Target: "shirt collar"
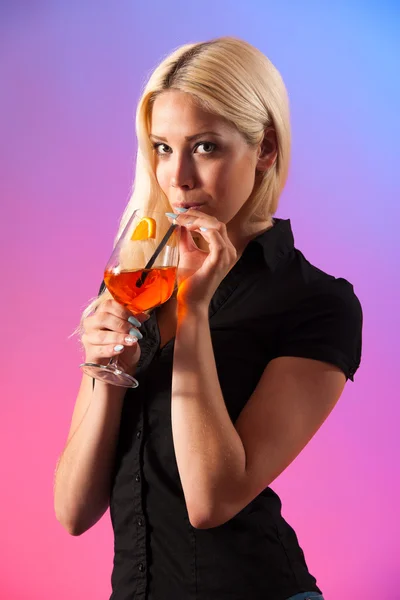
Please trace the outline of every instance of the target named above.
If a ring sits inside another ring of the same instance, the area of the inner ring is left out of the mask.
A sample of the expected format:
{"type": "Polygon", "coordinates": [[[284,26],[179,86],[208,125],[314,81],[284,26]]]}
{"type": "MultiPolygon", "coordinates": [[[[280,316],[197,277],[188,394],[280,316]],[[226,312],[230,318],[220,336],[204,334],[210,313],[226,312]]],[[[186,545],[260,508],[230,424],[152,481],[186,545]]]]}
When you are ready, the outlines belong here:
{"type": "Polygon", "coordinates": [[[282,219],[274,217],[274,225],[267,230],[251,240],[247,246],[260,246],[263,251],[264,260],[271,271],[274,271],[277,267],[280,261],[294,249],[294,239],[291,227],[290,219],[282,219]]]}

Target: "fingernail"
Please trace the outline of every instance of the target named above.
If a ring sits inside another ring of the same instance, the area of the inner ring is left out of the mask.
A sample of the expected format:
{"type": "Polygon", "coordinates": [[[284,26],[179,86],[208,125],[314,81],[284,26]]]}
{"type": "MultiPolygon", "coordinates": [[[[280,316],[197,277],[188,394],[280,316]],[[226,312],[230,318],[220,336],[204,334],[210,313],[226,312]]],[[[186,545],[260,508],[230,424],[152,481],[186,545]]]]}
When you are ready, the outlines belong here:
{"type": "Polygon", "coordinates": [[[125,338],[125,342],[128,344],[133,344],[133,343],[138,341],[139,340],[135,337],[130,336],[126,336],[125,338]]]}
{"type": "Polygon", "coordinates": [[[169,213],[171,212],[167,212],[164,214],[168,217],[172,219],[176,219],[179,215],[180,214],[169,213]]]}
{"type": "Polygon", "coordinates": [[[189,210],[188,208],[178,207],[176,209],[179,213],[183,213],[189,210]]]}
{"type": "Polygon", "coordinates": [[[202,227],[198,228],[201,230],[199,231],[208,231],[208,228],[202,227]]]}
{"type": "Polygon", "coordinates": [[[137,327],[141,327],[142,323],[133,316],[131,316],[128,318],[128,322],[129,322],[133,325],[137,327]]]}
{"type": "Polygon", "coordinates": [[[129,335],[132,336],[136,337],[138,339],[142,339],[143,337],[143,336],[140,332],[133,328],[129,330],[129,335]]]}
{"type": "Polygon", "coordinates": [[[116,352],[119,352],[124,349],[124,346],[119,344],[120,345],[116,345],[114,348],[115,353],[116,352]]]}

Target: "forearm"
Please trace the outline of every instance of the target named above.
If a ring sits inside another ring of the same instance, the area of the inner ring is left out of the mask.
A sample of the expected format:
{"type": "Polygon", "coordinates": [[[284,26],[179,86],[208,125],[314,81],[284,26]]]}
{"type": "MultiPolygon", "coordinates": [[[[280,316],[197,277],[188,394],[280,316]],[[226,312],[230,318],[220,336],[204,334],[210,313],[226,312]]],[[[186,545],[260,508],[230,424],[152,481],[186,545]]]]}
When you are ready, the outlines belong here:
{"type": "Polygon", "coordinates": [[[98,521],[107,509],[109,501],[110,478],[115,456],[115,451],[121,416],[123,399],[125,390],[98,382],[96,383],[90,403],[82,421],[63,451],[57,465],[54,486],[54,503],[56,516],[60,523],[73,535],[79,535],[88,529],[98,521]]]}
{"type": "Polygon", "coordinates": [[[180,476],[191,523],[198,527],[212,520],[215,511],[222,510],[223,506],[237,489],[239,483],[245,475],[246,459],[243,445],[227,411],[219,383],[209,327],[207,310],[189,311],[179,307],[177,330],[175,340],[171,412],[174,447],[180,476]]]}

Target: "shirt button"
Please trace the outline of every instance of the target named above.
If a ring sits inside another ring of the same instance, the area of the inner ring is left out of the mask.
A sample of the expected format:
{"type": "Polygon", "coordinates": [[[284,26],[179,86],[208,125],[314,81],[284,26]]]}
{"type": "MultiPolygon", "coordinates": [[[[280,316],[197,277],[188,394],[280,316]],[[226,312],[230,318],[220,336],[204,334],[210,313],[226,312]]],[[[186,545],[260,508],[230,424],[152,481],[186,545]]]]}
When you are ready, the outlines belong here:
{"type": "Polygon", "coordinates": [[[136,482],[140,482],[140,476],[138,473],[135,478],[136,482]]]}
{"type": "Polygon", "coordinates": [[[141,526],[143,525],[143,522],[142,518],[139,517],[137,520],[138,525],[141,526]]]}
{"type": "Polygon", "coordinates": [[[145,568],[143,564],[144,563],[139,563],[139,566],[138,567],[140,572],[144,572],[145,568]]]}
{"type": "Polygon", "coordinates": [[[137,438],[140,438],[141,436],[141,432],[139,429],[136,434],[137,438]]]}

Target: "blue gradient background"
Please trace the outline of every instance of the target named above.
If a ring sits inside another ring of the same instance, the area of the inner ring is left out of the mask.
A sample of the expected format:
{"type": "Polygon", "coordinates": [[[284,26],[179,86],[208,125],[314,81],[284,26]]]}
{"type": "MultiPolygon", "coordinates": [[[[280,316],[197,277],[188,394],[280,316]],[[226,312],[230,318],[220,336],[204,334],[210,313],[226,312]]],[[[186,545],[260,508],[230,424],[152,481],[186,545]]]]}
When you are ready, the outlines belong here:
{"type": "Polygon", "coordinates": [[[349,382],[337,407],[309,445],[272,487],[282,496],[284,516],[296,530],[311,570],[329,600],[390,600],[400,596],[399,508],[400,503],[398,423],[400,415],[398,383],[399,227],[399,2],[252,1],[239,3],[207,1],[188,5],[182,0],[142,2],[0,0],[0,174],[2,273],[2,316],[0,434],[2,493],[0,519],[3,542],[0,549],[0,597],[9,600],[109,598],[112,561],[112,532],[108,514],[81,538],[70,537],[55,520],[53,508],[53,473],[65,442],[81,375],[78,364],[82,355],[76,338],[68,338],[88,300],[95,295],[131,185],[135,153],[134,112],[144,79],[162,57],[181,44],[229,34],[245,38],[266,53],[282,73],[290,94],[293,132],[293,154],[290,176],[276,216],[291,218],[297,246],[321,269],[351,280],[364,308],[363,360],[353,385],[349,382]]]}

